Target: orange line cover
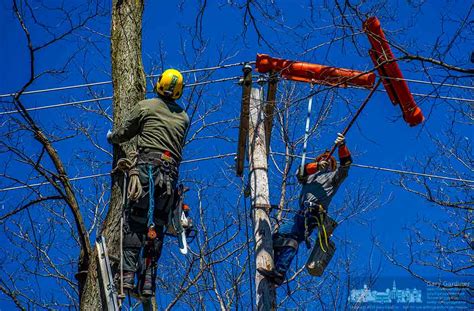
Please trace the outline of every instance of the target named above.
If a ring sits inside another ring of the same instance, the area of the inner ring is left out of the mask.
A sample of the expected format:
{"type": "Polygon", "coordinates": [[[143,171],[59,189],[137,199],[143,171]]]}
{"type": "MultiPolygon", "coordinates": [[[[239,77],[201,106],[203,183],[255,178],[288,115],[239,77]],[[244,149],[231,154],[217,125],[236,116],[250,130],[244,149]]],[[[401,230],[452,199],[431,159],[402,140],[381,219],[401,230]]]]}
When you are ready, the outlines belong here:
{"type": "Polygon", "coordinates": [[[380,75],[385,88],[393,105],[399,104],[402,111],[404,120],[411,126],[415,126],[423,122],[424,117],[420,108],[416,104],[414,99],[402,74],[382,29],[379,20],[375,17],[369,17],[363,24],[363,28],[367,35],[370,43],[372,47],[369,51],[370,56],[380,75]],[[383,78],[387,77],[388,79],[383,78]]]}
{"type": "Polygon", "coordinates": [[[257,54],[256,65],[257,72],[266,73],[270,71],[279,72],[282,77],[289,80],[311,83],[339,86],[357,86],[366,88],[370,88],[374,85],[375,79],[375,74],[371,73],[365,73],[360,71],[308,63],[282,59],[277,58],[273,58],[265,54],[257,54]]]}

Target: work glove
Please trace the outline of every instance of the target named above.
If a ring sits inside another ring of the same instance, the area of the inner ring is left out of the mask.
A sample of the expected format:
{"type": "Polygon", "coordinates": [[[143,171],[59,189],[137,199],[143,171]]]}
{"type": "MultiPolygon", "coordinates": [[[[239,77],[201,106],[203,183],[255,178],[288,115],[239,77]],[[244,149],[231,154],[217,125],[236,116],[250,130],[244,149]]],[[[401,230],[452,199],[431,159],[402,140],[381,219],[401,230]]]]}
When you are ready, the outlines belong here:
{"type": "Polygon", "coordinates": [[[339,147],[344,145],[346,143],[344,135],[340,133],[337,133],[338,137],[336,139],[334,143],[335,143],[335,145],[339,147]]]}
{"type": "Polygon", "coordinates": [[[109,144],[113,144],[111,140],[112,136],[112,131],[109,129],[106,135],[107,141],[109,144]]]}
{"type": "Polygon", "coordinates": [[[296,171],[296,176],[298,180],[298,182],[302,184],[306,182],[307,176],[305,176],[305,173],[304,175],[302,168],[301,170],[301,166],[300,165],[296,171]]]}
{"type": "Polygon", "coordinates": [[[141,197],[143,189],[138,176],[139,172],[138,169],[131,169],[129,172],[129,177],[128,194],[128,198],[133,201],[136,201],[141,197]]]}
{"type": "Polygon", "coordinates": [[[324,171],[328,168],[329,162],[325,160],[322,160],[318,162],[317,170],[318,169],[320,171],[324,171]]]}

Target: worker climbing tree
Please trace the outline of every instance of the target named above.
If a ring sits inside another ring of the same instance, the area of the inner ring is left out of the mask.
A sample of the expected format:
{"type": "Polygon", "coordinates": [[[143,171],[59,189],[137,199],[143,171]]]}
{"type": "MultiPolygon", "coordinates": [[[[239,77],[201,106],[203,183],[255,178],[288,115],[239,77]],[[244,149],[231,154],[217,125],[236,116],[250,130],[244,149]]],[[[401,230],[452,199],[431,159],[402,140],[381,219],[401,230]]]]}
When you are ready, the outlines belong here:
{"type": "MultiPolygon", "coordinates": [[[[175,219],[177,204],[182,204],[180,197],[184,194],[177,189],[178,170],[182,157],[182,151],[185,137],[189,123],[189,119],[183,108],[174,101],[182,96],[183,88],[183,77],[177,70],[169,69],[160,76],[155,88],[158,98],[141,101],[137,104],[123,124],[112,132],[107,133],[107,140],[113,144],[123,143],[137,136],[138,140],[137,147],[138,153],[129,174],[128,198],[130,202],[124,212],[125,216],[123,231],[123,288],[128,291],[136,291],[140,296],[149,297],[154,295],[155,287],[156,265],[161,253],[165,231],[170,223],[176,223],[175,219]]],[[[179,223],[181,215],[177,215],[179,223]]]]}

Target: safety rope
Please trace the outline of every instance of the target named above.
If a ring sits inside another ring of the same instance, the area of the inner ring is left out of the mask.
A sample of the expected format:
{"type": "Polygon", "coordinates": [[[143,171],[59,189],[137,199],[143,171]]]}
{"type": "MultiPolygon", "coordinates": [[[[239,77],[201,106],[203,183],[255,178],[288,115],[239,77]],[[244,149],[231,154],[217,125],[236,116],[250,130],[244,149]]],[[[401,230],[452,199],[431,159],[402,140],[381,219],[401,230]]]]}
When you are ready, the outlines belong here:
{"type": "Polygon", "coordinates": [[[155,204],[154,199],[154,187],[155,187],[154,183],[153,174],[153,167],[150,163],[148,166],[149,190],[149,206],[147,218],[148,218],[147,226],[149,230],[154,228],[154,218],[153,220],[154,214],[154,208],[155,204]]]}
{"type": "Polygon", "coordinates": [[[134,151],[129,153],[129,158],[120,158],[117,162],[116,166],[112,169],[111,174],[115,173],[119,170],[125,173],[129,172],[130,170],[136,166],[137,161],[138,157],[138,152],[134,151]]]}
{"type": "Polygon", "coordinates": [[[127,208],[127,179],[128,177],[126,172],[125,171],[123,180],[122,199],[122,208],[120,222],[120,246],[119,244],[120,250],[120,286],[119,301],[121,306],[123,300],[125,297],[124,293],[123,274],[123,263],[124,265],[123,256],[123,240],[124,236],[123,235],[124,223],[125,211],[127,208]]]}

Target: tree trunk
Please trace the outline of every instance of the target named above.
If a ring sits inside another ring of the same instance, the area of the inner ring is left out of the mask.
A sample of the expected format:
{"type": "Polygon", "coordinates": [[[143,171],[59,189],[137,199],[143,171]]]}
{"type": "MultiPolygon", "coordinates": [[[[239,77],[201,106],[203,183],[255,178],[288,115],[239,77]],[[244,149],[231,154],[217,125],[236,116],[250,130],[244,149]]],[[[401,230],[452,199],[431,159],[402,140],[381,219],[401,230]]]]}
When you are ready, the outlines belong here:
{"type": "MultiPolygon", "coordinates": [[[[111,48],[113,89],[114,89],[113,109],[114,125],[120,124],[134,105],[145,98],[146,90],[146,79],[142,62],[142,17],[144,6],[143,0],[112,0],[111,48]]],[[[123,175],[116,174],[112,176],[112,189],[110,203],[107,215],[104,222],[102,234],[106,239],[108,250],[111,256],[119,257],[120,219],[122,211],[122,187],[123,175]]],[[[97,252],[94,251],[89,267],[87,280],[81,302],[81,310],[98,310],[102,309],[97,266],[97,252]]],[[[134,149],[134,143],[128,143],[127,145],[115,146],[113,152],[114,157],[113,167],[119,158],[123,157],[134,149]]]]}
{"type": "MultiPolygon", "coordinates": [[[[250,182],[252,209],[254,228],[256,263],[256,268],[261,268],[269,270],[274,268],[273,256],[272,233],[270,220],[268,215],[270,208],[269,194],[267,152],[264,121],[264,112],[263,91],[257,88],[253,88],[251,93],[250,104],[249,143],[250,182]]],[[[275,286],[256,271],[255,281],[256,287],[256,304],[258,310],[275,310],[275,286]]]]}

